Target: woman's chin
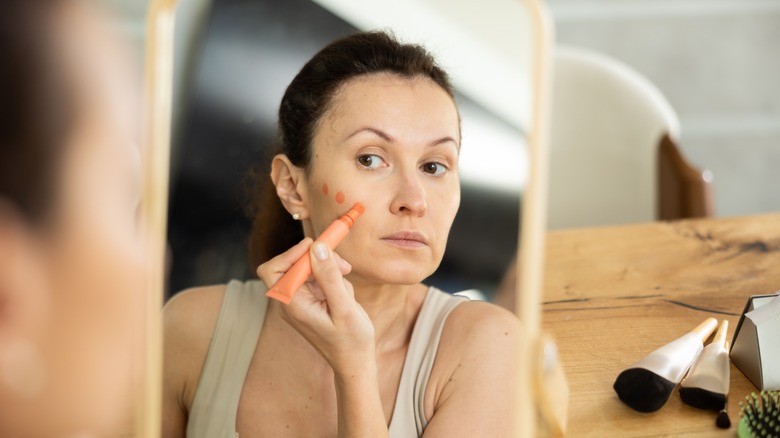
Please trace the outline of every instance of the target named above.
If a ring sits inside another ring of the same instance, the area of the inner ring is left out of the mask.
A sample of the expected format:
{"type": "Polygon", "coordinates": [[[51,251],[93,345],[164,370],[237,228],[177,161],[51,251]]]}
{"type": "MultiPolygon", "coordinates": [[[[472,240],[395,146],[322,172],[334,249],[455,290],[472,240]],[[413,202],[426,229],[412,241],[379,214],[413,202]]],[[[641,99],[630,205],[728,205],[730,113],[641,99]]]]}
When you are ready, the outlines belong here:
{"type": "Polygon", "coordinates": [[[389,265],[379,266],[372,269],[360,269],[360,267],[354,267],[352,273],[347,277],[354,285],[358,287],[364,284],[399,285],[413,285],[421,283],[424,279],[429,277],[435,271],[436,267],[426,268],[419,265],[403,264],[404,265],[387,264],[389,265]]]}

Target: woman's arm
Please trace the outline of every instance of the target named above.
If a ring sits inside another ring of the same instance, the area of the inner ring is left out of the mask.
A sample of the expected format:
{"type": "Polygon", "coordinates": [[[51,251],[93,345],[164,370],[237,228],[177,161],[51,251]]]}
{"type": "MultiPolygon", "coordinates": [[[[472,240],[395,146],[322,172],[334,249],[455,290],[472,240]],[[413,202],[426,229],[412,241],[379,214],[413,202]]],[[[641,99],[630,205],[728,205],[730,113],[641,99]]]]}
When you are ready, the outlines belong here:
{"type": "Polygon", "coordinates": [[[501,437],[512,436],[515,411],[514,389],[518,383],[519,345],[523,332],[519,320],[512,314],[491,304],[473,302],[459,305],[448,318],[442,337],[436,361],[447,365],[445,372],[438,376],[434,384],[440,388],[429,401],[426,395],[426,412],[434,411],[423,436],[427,438],[460,437],[501,437]]]}
{"type": "Polygon", "coordinates": [[[225,291],[225,285],[193,289],[178,294],[165,305],[163,313],[164,350],[163,359],[163,387],[162,438],[182,438],[186,436],[188,413],[207,354],[213,332],[215,328],[225,291]]]}
{"type": "Polygon", "coordinates": [[[319,243],[312,246],[312,240],[307,238],[291,249],[258,268],[258,276],[270,287],[289,269],[298,258],[308,253],[312,263],[313,282],[306,283],[294,296],[291,302],[282,308],[282,316],[293,327],[316,349],[330,365],[333,371],[338,407],[338,434],[340,438],[387,437],[388,431],[379,393],[373,324],[363,308],[356,302],[352,285],[343,277],[351,270],[351,266],[335,254],[326,245],[319,243]]]}
{"type": "Polygon", "coordinates": [[[334,377],[338,407],[338,429],[340,438],[353,437],[388,437],[388,431],[379,393],[375,360],[352,373],[341,373],[334,377]]]}

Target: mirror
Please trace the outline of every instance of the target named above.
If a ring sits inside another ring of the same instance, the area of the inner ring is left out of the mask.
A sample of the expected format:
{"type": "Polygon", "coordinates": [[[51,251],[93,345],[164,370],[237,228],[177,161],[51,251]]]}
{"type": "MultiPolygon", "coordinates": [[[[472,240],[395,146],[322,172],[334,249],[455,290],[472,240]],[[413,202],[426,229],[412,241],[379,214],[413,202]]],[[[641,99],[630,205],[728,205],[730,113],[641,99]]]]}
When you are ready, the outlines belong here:
{"type": "MultiPolygon", "coordinates": [[[[382,6],[361,2],[343,2],[214,0],[201,16],[177,21],[181,27],[194,23],[189,29],[190,47],[184,48],[185,29],[178,29],[179,66],[176,103],[169,239],[173,257],[170,289],[172,293],[194,286],[224,282],[232,278],[248,278],[254,271],[246,264],[246,236],[250,225],[243,213],[242,191],[248,169],[256,165],[267,173],[275,144],[275,129],[278,106],[287,84],[314,53],[338,37],[364,29],[389,29],[402,41],[420,43],[430,50],[453,79],[462,120],[463,144],[460,161],[462,180],[462,204],[452,230],[444,262],[431,281],[448,292],[477,288],[492,298],[516,248],[520,194],[527,183],[528,171],[525,129],[529,121],[528,62],[530,41],[512,16],[523,16],[520,2],[496,0],[489,5],[463,5],[460,10],[447,6],[447,2],[412,2],[382,6]],[[482,18],[477,24],[468,21],[476,12],[482,18]],[[478,55],[480,63],[471,62],[478,55]]],[[[181,1],[182,12],[193,2],[181,1]]]]}
{"type": "MultiPolygon", "coordinates": [[[[519,259],[523,274],[518,290],[524,290],[517,309],[529,326],[524,357],[531,358],[538,325],[544,218],[544,116],[544,98],[544,86],[545,66],[533,66],[534,57],[544,60],[543,50],[534,49],[534,37],[543,48],[550,38],[542,9],[532,1],[529,14],[525,5],[513,0],[492,0],[487,3],[455,5],[441,0],[403,1],[386,4],[355,1],[183,0],[178,8],[175,50],[166,38],[171,29],[170,2],[159,1],[152,6],[149,23],[158,33],[150,33],[148,78],[152,79],[149,145],[153,145],[154,205],[158,208],[166,199],[158,193],[165,178],[164,142],[169,136],[165,114],[172,114],[171,184],[167,235],[172,263],[166,297],[185,288],[254,277],[254,268],[246,263],[246,242],[250,221],[243,217],[241,195],[247,173],[254,164],[267,170],[273,153],[276,112],[284,89],[304,63],[330,41],[359,30],[380,29],[392,31],[401,41],[420,44],[430,51],[452,78],[462,122],[462,147],[460,159],[462,199],[442,264],[427,282],[451,293],[475,288],[484,294],[474,297],[491,300],[515,255],[520,229],[523,245],[519,259]],[[520,227],[521,199],[526,210],[520,227]],[[174,104],[162,96],[168,88],[174,104]],[[177,62],[174,70],[168,68],[171,59],[177,62]],[[530,159],[538,163],[531,173],[530,159]],[[529,155],[529,140],[536,149],[529,155]],[[541,90],[541,98],[530,91],[541,90]]],[[[533,405],[530,398],[524,406],[522,435],[533,430],[533,405]]],[[[149,209],[150,222],[163,230],[166,217],[162,211],[149,209]]],[[[164,274],[159,270],[150,289],[158,290],[164,274]]],[[[151,340],[152,360],[159,355],[159,340],[151,340]]],[[[161,247],[153,249],[154,261],[163,262],[161,247]]],[[[521,372],[530,375],[531,359],[525,359],[527,368],[521,372]]],[[[158,420],[151,414],[145,421],[152,424],[158,420]]],[[[153,373],[151,389],[159,376],[153,373]]]]}

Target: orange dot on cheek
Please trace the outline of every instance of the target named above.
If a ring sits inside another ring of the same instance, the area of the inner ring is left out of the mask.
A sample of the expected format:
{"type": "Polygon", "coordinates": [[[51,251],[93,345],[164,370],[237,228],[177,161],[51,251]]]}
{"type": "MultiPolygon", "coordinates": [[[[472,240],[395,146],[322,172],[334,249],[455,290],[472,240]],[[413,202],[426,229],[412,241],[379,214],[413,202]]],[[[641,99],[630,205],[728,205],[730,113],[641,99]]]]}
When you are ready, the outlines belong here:
{"type": "Polygon", "coordinates": [[[323,194],[327,195],[329,191],[329,187],[328,187],[327,183],[324,183],[322,187],[322,190],[323,194]]]}
{"type": "Polygon", "coordinates": [[[340,204],[344,203],[345,199],[345,194],[344,196],[343,192],[338,192],[335,196],[336,201],[339,205],[340,204]]]}

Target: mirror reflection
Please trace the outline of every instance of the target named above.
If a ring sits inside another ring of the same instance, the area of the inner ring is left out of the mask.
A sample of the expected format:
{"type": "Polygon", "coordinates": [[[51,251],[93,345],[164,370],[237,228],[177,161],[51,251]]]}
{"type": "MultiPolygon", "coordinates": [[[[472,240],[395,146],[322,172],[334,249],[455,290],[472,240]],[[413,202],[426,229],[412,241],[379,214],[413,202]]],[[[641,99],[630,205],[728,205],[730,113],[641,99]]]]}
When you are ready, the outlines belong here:
{"type": "Polygon", "coordinates": [[[164,436],[303,435],[408,436],[449,436],[473,429],[473,435],[506,435],[512,427],[512,401],[519,337],[517,318],[497,306],[452,295],[463,291],[480,300],[492,298],[516,250],[520,196],[527,174],[523,129],[527,117],[524,62],[494,52],[512,46],[490,44],[499,36],[486,25],[502,11],[464,33],[451,31],[470,13],[433,2],[394,17],[356,3],[348,8],[300,0],[289,2],[217,0],[207,6],[183,3],[179,15],[169,238],[171,259],[170,297],[165,310],[164,436]],[[432,8],[438,20],[421,33],[412,17],[432,8]],[[343,228],[336,251],[310,239],[322,239],[343,228]],[[346,225],[337,220],[359,203],[346,225]]]}
{"type": "MultiPolygon", "coordinates": [[[[170,240],[174,259],[170,288],[173,293],[188,287],[250,276],[246,261],[246,236],[251,225],[245,211],[252,198],[246,176],[252,169],[268,175],[275,145],[278,104],[287,85],[304,63],[328,42],[359,29],[324,7],[309,1],[288,2],[281,6],[276,2],[218,1],[211,4],[210,13],[187,1],[181,3],[177,39],[177,86],[171,202],[170,240]]],[[[480,37],[462,36],[457,31],[441,37],[434,28],[411,35],[394,20],[368,22],[362,29],[388,29],[404,40],[425,45],[438,59],[441,52],[448,63],[442,64],[453,79],[465,143],[460,161],[463,200],[438,278],[453,290],[478,288],[491,294],[515,247],[520,192],[528,175],[522,127],[526,119],[528,94],[522,87],[526,76],[521,55],[507,56],[509,50],[480,58],[489,60],[485,66],[475,66],[467,56],[484,47],[496,40],[505,41],[489,34],[480,37]],[[495,82],[469,78],[481,74],[496,78],[495,82]],[[501,99],[486,99],[484,95],[500,95],[501,99]],[[454,33],[457,41],[447,41],[454,33]],[[468,44],[476,48],[461,49],[468,44]]],[[[497,14],[483,14],[487,23],[497,14]]],[[[486,23],[471,32],[483,31],[486,23]]],[[[456,24],[454,17],[445,23],[456,24]]]]}

